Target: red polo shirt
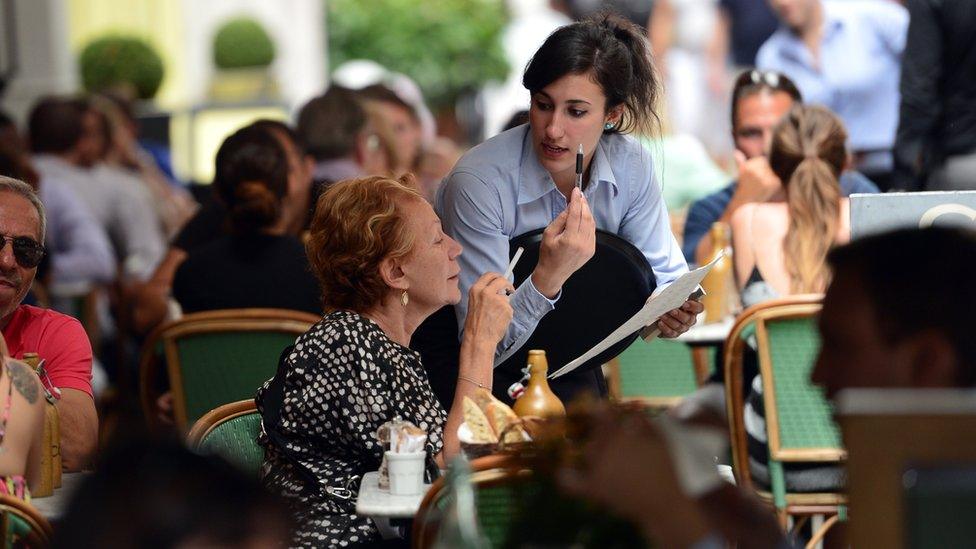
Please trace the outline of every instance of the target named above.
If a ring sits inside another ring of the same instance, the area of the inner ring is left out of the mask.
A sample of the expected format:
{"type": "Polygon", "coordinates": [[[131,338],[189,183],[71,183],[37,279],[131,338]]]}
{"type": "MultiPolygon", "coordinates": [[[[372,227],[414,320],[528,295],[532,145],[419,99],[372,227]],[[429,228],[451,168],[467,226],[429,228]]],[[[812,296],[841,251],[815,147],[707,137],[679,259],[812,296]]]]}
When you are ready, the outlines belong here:
{"type": "Polygon", "coordinates": [[[86,333],[80,322],[74,318],[49,309],[44,309],[27,305],[20,305],[14,312],[10,321],[2,332],[10,353],[14,358],[21,359],[24,353],[35,352],[45,361],[45,367],[54,387],[75,389],[92,395],[92,349],[86,333]]]}

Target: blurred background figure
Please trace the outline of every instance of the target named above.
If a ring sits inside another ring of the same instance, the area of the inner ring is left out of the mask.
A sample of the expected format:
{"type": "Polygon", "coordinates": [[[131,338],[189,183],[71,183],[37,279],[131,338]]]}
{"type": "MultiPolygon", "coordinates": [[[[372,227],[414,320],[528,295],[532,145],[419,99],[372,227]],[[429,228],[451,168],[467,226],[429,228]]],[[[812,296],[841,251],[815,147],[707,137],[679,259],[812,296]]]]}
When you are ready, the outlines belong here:
{"type": "Polygon", "coordinates": [[[908,24],[908,11],[896,2],[886,1],[801,0],[769,0],[780,21],[780,28],[761,46],[756,62],[758,69],[779,71],[794,81],[808,103],[826,106],[839,115],[848,130],[855,168],[863,173],[883,191],[890,189],[893,166],[893,149],[898,121],[899,95],[899,77],[908,24]]]}
{"type": "Polygon", "coordinates": [[[725,95],[724,86],[710,87],[708,79],[708,50],[717,15],[716,0],[655,0],[653,10],[647,24],[648,32],[656,67],[661,75],[667,103],[668,125],[671,133],[677,135],[690,134],[702,142],[714,158],[727,158],[730,150],[722,128],[727,126],[721,107],[725,95]]]}
{"type": "MultiPolygon", "coordinates": [[[[773,71],[746,70],[739,74],[733,86],[731,104],[732,137],[735,148],[737,175],[734,181],[718,191],[702,198],[691,205],[685,223],[682,249],[688,262],[702,264],[714,250],[709,230],[715,222],[729,223],[734,213],[743,205],[783,199],[783,184],[770,167],[768,159],[774,128],[791,108],[802,101],[800,92],[788,77],[773,71]]],[[[840,177],[841,192],[845,196],[854,193],[878,193],[878,188],[861,174],[853,170],[845,170],[840,177]]]]}
{"type": "Polygon", "coordinates": [[[261,488],[256,480],[235,469],[223,459],[194,454],[176,441],[150,442],[142,435],[128,433],[124,440],[120,439],[107,451],[97,471],[86,477],[71,500],[59,524],[52,547],[79,547],[124,548],[136,547],[173,548],[249,548],[282,547],[288,539],[291,525],[282,503],[261,488]]]}
{"type": "Polygon", "coordinates": [[[719,0],[715,28],[712,41],[707,51],[709,56],[708,77],[709,87],[713,90],[728,90],[729,74],[733,77],[742,70],[755,66],[757,53],[762,44],[771,36],[778,26],[776,15],[770,10],[769,0],[719,0]]]}
{"type": "Polygon", "coordinates": [[[909,190],[976,190],[976,40],[976,11],[967,0],[907,0],[910,20],[900,83],[901,97],[900,121],[895,149],[897,176],[895,188],[909,190]]]}
{"type": "Polygon", "coordinates": [[[356,91],[375,128],[388,135],[392,142],[390,153],[391,170],[394,175],[401,175],[408,171],[412,171],[417,164],[423,143],[423,136],[420,120],[413,108],[390,89],[380,84],[374,84],[356,91]]]}
{"type": "MultiPolygon", "coordinates": [[[[768,164],[782,183],[785,201],[747,204],[739,208],[732,217],[733,259],[743,307],[786,295],[824,293],[830,278],[826,257],[831,249],[850,240],[850,203],[841,194],[839,178],[847,161],[846,132],[838,117],[823,107],[794,106],[774,130],[768,164]]],[[[746,429],[749,439],[749,466],[755,479],[767,486],[769,482],[769,452],[767,447],[762,382],[756,374],[747,393],[745,415],[750,418],[746,429]]],[[[797,462],[784,465],[786,484],[790,491],[830,491],[842,489],[843,480],[838,467],[797,462]]]]}
{"type": "Polygon", "coordinates": [[[747,307],[764,300],[786,295],[823,292],[829,280],[825,261],[828,250],[837,244],[844,243],[850,239],[849,200],[841,196],[839,178],[847,159],[845,144],[847,135],[839,119],[823,107],[795,106],[775,128],[769,155],[769,167],[782,183],[783,200],[749,204],[740,207],[732,216],[733,252],[736,276],[742,295],[743,306],[747,307]]]}
{"type": "Polygon", "coordinates": [[[157,219],[151,200],[141,184],[106,168],[103,161],[108,151],[107,121],[86,100],[72,98],[48,97],[39,101],[32,110],[29,119],[28,134],[35,167],[43,179],[57,179],[73,187],[108,235],[113,246],[123,282],[145,280],[153,271],[163,255],[165,242],[161,227],[152,221],[157,219]]]}
{"type": "Polygon", "coordinates": [[[142,185],[151,196],[158,221],[162,227],[167,238],[171,238],[195,212],[198,205],[188,191],[179,183],[172,179],[172,175],[163,171],[157,163],[156,159],[148,150],[144,149],[138,139],[138,123],[133,114],[131,103],[117,94],[102,94],[92,98],[92,106],[100,112],[107,126],[105,134],[107,143],[102,165],[108,169],[127,176],[142,185]]]}
{"type": "MultiPolygon", "coordinates": [[[[32,292],[36,294],[40,291],[60,293],[58,288],[99,287],[111,283],[116,277],[116,262],[108,237],[75,190],[66,183],[58,179],[41,180],[40,175],[34,168],[25,145],[12,119],[0,112],[0,174],[24,181],[36,188],[47,213],[47,224],[45,238],[46,256],[39,269],[38,280],[45,288],[33,287],[32,292]]],[[[43,300],[50,304],[50,294],[43,300]]]]}
{"type": "Polygon", "coordinates": [[[294,181],[304,176],[304,171],[295,167],[285,152],[285,144],[264,126],[251,125],[236,132],[225,140],[218,152],[216,163],[215,191],[226,210],[230,232],[188,252],[186,260],[177,268],[173,282],[173,296],[185,313],[213,310],[257,307],[302,310],[315,314],[321,314],[318,283],[310,271],[302,242],[286,229],[294,224],[288,216],[298,214],[304,217],[305,211],[285,212],[283,204],[294,181]]]}
{"type": "Polygon", "coordinates": [[[385,168],[379,139],[368,125],[367,115],[353,90],[333,85],[324,94],[309,101],[298,111],[296,133],[314,160],[313,178],[317,184],[327,186],[341,180],[360,176],[379,167],[385,168]]]}
{"type": "MultiPolygon", "coordinates": [[[[164,321],[178,317],[181,312],[169,302],[174,278],[179,267],[191,255],[201,257],[197,252],[234,234],[232,216],[221,192],[233,190],[235,184],[241,180],[234,177],[231,182],[218,184],[216,178],[212,189],[216,196],[195,214],[174,239],[165,257],[149,281],[138,288],[134,299],[133,324],[137,333],[145,334],[164,321]]],[[[247,135],[264,134],[274,139],[280,149],[272,149],[273,165],[278,166],[279,154],[284,154],[287,175],[283,195],[277,196],[274,215],[276,231],[295,239],[305,230],[314,201],[315,190],[312,185],[312,160],[308,157],[295,132],[281,121],[259,120],[238,131],[247,135]]],[[[271,169],[255,170],[251,174],[260,172],[259,180],[266,178],[271,169]]],[[[217,166],[218,174],[229,167],[217,166]]]]}

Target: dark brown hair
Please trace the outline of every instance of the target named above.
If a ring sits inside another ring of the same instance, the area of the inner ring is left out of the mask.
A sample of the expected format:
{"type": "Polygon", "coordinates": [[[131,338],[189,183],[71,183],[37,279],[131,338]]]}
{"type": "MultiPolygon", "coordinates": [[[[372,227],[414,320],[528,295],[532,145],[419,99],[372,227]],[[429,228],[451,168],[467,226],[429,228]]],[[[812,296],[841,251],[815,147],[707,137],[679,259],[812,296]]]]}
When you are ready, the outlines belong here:
{"type": "Polygon", "coordinates": [[[229,217],[233,231],[237,233],[253,233],[272,226],[281,216],[281,202],[288,189],[288,163],[285,151],[270,129],[252,124],[237,131],[224,141],[217,153],[214,186],[218,197],[228,209],[229,217]]]}
{"type": "Polygon", "coordinates": [[[658,83],[646,38],[640,28],[616,15],[602,14],[558,29],[551,34],[533,56],[523,74],[523,86],[533,94],[566,75],[592,72],[606,98],[606,111],[622,105],[623,115],[619,123],[605,133],[626,133],[632,131],[650,134],[658,117],[653,109],[658,95],[658,83]]]}

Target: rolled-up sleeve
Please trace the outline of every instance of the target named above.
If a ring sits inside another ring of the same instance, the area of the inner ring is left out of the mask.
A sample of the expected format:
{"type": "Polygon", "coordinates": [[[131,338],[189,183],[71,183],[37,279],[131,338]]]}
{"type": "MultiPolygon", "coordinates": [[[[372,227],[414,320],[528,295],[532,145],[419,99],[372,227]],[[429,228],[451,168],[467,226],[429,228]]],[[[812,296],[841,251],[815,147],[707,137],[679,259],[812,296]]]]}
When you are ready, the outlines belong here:
{"type": "MultiPolygon", "coordinates": [[[[506,270],[509,256],[509,239],[504,230],[505,210],[498,189],[475,175],[464,171],[456,171],[446,179],[437,200],[438,210],[445,232],[461,244],[464,250],[458,259],[461,269],[460,277],[461,300],[455,309],[459,327],[459,335],[463,334],[464,324],[468,309],[468,292],[479,277],[488,272],[502,273],[506,270]]],[[[514,311],[513,320],[496,350],[494,364],[498,365],[525,343],[543,316],[554,309],[555,301],[545,297],[535,288],[530,277],[517,288],[510,301],[514,311]]]]}
{"type": "Polygon", "coordinates": [[[640,249],[653,269],[658,287],[671,283],[688,270],[684,256],[671,230],[670,221],[662,194],[651,164],[650,154],[642,148],[641,153],[636,160],[637,165],[632,175],[633,179],[632,184],[627,186],[631,195],[628,208],[622,219],[619,234],[640,249]]]}

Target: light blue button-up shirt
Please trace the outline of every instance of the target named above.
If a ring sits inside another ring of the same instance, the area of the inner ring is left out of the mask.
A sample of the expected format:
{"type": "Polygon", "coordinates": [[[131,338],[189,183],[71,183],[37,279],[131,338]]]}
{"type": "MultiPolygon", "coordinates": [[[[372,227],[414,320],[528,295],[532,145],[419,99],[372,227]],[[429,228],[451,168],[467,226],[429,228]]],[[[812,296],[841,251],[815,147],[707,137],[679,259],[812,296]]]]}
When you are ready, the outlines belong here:
{"type": "MultiPolygon", "coordinates": [[[[824,0],[824,25],[820,48],[820,63],[817,67],[810,51],[799,36],[782,26],[765,42],[757,54],[757,68],[782,72],[795,82],[806,104],[822,104],[838,114],[845,124],[849,133],[849,145],[854,151],[891,151],[897,128],[900,97],[899,90],[901,58],[906,42],[908,16],[907,9],[888,0],[824,0]]],[[[862,168],[891,170],[892,160],[890,152],[886,152],[862,168]]]]}
{"type": "MultiPolygon", "coordinates": [[[[468,304],[468,290],[480,276],[487,272],[505,272],[509,258],[509,241],[516,236],[547,226],[567,207],[567,201],[536,157],[527,124],[505,132],[475,147],[462,157],[438,191],[435,206],[445,231],[465,248],[459,258],[461,301],[455,310],[462,330],[468,304]]],[[[601,137],[593,157],[585,193],[597,228],[620,235],[642,251],[652,267],[658,287],[668,284],[688,270],[685,260],[671,231],[667,210],[653,171],[650,153],[632,137],[608,134],[601,137]]],[[[528,278],[510,298],[514,311],[513,321],[496,351],[496,366],[526,343],[541,318],[555,307],[556,301],[549,300],[537,290],[528,278]]]]}

